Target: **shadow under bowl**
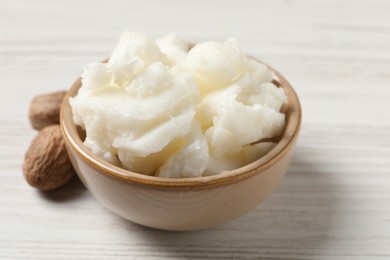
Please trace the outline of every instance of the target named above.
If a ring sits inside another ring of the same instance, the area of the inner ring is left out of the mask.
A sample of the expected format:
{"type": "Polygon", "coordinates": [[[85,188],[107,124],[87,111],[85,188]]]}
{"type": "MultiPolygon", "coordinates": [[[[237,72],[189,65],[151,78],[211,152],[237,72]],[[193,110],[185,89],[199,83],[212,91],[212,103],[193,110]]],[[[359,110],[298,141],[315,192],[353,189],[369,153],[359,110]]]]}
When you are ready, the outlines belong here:
{"type": "Polygon", "coordinates": [[[69,156],[76,171],[82,182],[97,200],[111,211],[133,222],[149,227],[166,230],[197,230],[212,227],[234,219],[244,214],[259,204],[275,187],[284,175],[292,158],[293,149],[299,133],[301,122],[301,108],[297,95],[287,80],[270,66],[275,75],[274,83],[285,91],[289,101],[281,108],[286,116],[286,127],[277,145],[268,153],[252,163],[240,168],[230,171],[226,171],[214,176],[178,179],[162,178],[144,175],[126,170],[113,165],[96,155],[83,144],[83,134],[74,123],[72,117],[72,110],[69,103],[69,98],[74,97],[81,86],[81,82],[79,78],[68,91],[62,104],[60,122],[69,156]]]}

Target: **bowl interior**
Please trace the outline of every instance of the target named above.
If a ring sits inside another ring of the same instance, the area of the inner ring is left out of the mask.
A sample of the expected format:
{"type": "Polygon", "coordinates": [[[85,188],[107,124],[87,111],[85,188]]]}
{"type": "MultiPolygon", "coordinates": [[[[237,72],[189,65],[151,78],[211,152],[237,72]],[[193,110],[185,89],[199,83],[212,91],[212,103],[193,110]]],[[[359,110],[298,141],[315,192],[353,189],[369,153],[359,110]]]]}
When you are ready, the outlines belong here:
{"type": "Polygon", "coordinates": [[[275,74],[273,82],[279,87],[283,88],[289,100],[282,106],[282,111],[286,116],[286,126],[282,135],[276,146],[264,156],[253,162],[240,168],[230,171],[224,171],[217,175],[191,178],[184,178],[178,179],[149,176],[129,171],[111,164],[98,156],[92,153],[92,151],[83,144],[85,134],[74,123],[72,117],[72,111],[69,102],[69,98],[74,97],[81,86],[81,78],[77,79],[76,81],[68,91],[64,98],[61,109],[60,122],[65,140],[72,151],[73,151],[87,163],[94,168],[105,174],[109,175],[124,181],[146,185],[163,187],[198,188],[203,188],[233,182],[260,173],[271,166],[287,153],[292,147],[298,137],[301,121],[301,107],[297,96],[294,90],[287,80],[280,74],[272,68],[268,66],[275,74]]]}

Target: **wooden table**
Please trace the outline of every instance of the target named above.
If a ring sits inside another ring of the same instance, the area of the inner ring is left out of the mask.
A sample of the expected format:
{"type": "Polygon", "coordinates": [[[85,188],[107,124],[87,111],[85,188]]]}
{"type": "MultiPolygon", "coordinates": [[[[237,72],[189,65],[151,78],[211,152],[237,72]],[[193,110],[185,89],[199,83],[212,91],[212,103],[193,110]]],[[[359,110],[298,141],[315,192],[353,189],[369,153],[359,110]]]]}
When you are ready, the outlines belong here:
{"type": "Polygon", "coordinates": [[[0,259],[196,259],[390,259],[390,2],[386,0],[335,1],[282,0],[274,1],[135,1],[97,1],[1,0],[0,5],[0,167],[0,259]],[[23,179],[21,167],[25,151],[36,132],[31,129],[27,117],[28,104],[34,95],[68,88],[87,63],[107,57],[115,45],[119,34],[126,30],[134,30],[157,36],[172,32],[189,41],[222,40],[232,35],[239,39],[244,50],[274,66],[288,78],[300,96],[304,113],[302,131],[293,162],[286,176],[276,190],[258,207],[246,215],[232,222],[206,231],[177,233],[154,230],[135,225],[102,208],[76,178],[68,187],[49,193],[41,193],[28,186],[23,179]]]}

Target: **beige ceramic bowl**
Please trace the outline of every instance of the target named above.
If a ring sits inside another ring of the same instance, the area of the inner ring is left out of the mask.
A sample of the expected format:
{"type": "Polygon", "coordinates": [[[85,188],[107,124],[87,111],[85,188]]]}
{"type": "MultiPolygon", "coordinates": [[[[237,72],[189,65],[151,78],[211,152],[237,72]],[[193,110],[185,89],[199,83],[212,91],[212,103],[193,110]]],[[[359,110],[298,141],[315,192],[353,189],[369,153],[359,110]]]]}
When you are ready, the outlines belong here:
{"type": "Polygon", "coordinates": [[[237,170],[223,172],[216,176],[181,179],[169,179],[143,175],[128,171],[113,165],[94,155],[83,143],[83,134],[73,122],[69,98],[76,95],[81,85],[80,78],[76,81],[67,93],[63,102],[61,112],[61,124],[69,155],[76,171],[83,183],[96,199],[111,211],[133,222],[150,227],[167,230],[195,230],[208,228],[237,218],[256,206],[272,191],[286,172],[292,156],[292,151],[298,136],[301,120],[301,110],[298,98],[292,87],[276,70],[274,82],[279,86],[283,88],[288,97],[288,103],[282,108],[286,116],[287,124],[284,132],[279,142],[274,149],[258,160],[237,170]]]}

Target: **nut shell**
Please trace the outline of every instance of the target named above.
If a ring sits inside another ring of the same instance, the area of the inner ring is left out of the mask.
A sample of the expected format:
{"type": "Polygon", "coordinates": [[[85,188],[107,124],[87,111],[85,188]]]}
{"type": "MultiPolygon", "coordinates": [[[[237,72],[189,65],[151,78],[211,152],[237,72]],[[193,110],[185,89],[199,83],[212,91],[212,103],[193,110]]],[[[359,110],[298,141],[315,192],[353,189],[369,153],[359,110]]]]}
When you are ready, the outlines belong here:
{"type": "Polygon", "coordinates": [[[66,92],[64,91],[60,91],[37,96],[32,100],[30,105],[29,112],[29,116],[30,122],[33,128],[40,130],[47,126],[55,124],[59,124],[59,116],[61,104],[63,99],[66,92]]]}
{"type": "Polygon", "coordinates": [[[67,153],[60,126],[58,125],[54,125],[43,128],[33,140],[29,148],[26,153],[23,168],[24,175],[28,183],[32,186],[40,190],[45,191],[52,190],[60,187],[67,183],[74,176],[74,170],[67,153]]]}

